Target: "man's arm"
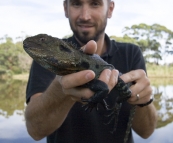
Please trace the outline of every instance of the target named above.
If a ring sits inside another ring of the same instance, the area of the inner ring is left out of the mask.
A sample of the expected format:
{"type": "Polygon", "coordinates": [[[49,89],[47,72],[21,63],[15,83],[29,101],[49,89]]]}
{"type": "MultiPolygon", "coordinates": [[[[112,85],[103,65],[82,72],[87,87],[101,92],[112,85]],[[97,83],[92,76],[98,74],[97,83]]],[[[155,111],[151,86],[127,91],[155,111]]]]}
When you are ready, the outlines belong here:
{"type": "MultiPolygon", "coordinates": [[[[152,95],[152,89],[150,85],[150,82],[147,76],[146,75],[145,71],[141,70],[133,70],[135,71],[131,71],[121,76],[121,77],[126,83],[135,81],[135,85],[133,85],[130,87],[132,92],[132,95],[131,98],[127,101],[131,104],[135,104],[134,105],[138,104],[142,104],[147,103],[152,95]],[[138,94],[139,94],[139,98],[138,100],[136,96],[138,94]]],[[[137,134],[144,138],[147,138],[153,133],[157,123],[157,113],[153,103],[149,104],[149,105],[142,107],[137,106],[132,125],[132,127],[137,134]]]]}
{"type": "MultiPolygon", "coordinates": [[[[78,98],[78,95],[85,95],[84,93],[90,92],[88,91],[84,91],[88,89],[79,90],[79,91],[71,86],[77,86],[86,83],[94,78],[94,75],[92,71],[84,71],[77,73],[69,75],[67,76],[69,77],[64,77],[62,78],[67,80],[75,79],[79,83],[73,82],[73,85],[69,83],[68,84],[69,88],[63,89],[68,91],[65,92],[70,92],[70,96],[69,94],[65,94],[61,85],[59,82],[59,78],[57,76],[44,93],[38,93],[32,96],[26,108],[25,115],[27,129],[30,135],[36,140],[42,139],[44,137],[50,134],[54,131],[61,126],[71,108],[74,104],[78,98]],[[72,92],[76,93],[76,97],[75,95],[73,96],[77,98],[72,98],[73,93],[72,92]],[[87,78],[83,78],[87,76],[87,78]],[[83,94],[80,93],[82,92],[83,94]]],[[[92,95],[91,94],[87,94],[84,98],[88,98],[92,95]]]]}
{"type": "Polygon", "coordinates": [[[144,107],[141,107],[137,106],[135,115],[133,120],[132,127],[136,133],[142,137],[143,138],[147,138],[153,133],[155,128],[156,128],[157,118],[156,110],[152,102],[151,104],[144,107]]]}

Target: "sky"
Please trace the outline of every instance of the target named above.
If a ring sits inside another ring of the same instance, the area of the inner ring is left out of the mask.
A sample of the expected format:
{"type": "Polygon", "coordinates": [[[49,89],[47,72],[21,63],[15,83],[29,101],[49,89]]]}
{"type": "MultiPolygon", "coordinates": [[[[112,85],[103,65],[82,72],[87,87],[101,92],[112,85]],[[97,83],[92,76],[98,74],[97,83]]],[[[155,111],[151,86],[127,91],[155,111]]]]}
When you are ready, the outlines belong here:
{"type": "MultiPolygon", "coordinates": [[[[57,37],[61,38],[72,33],[69,26],[68,20],[69,19],[65,18],[63,7],[63,0],[0,0],[0,39],[6,35],[13,38],[14,41],[19,36],[21,37],[27,35],[32,36],[37,34],[44,33],[57,37]]],[[[115,6],[114,12],[112,18],[108,20],[108,24],[106,30],[106,32],[109,36],[114,35],[118,36],[122,36],[122,32],[124,27],[128,26],[129,27],[135,24],[145,23],[151,25],[157,23],[165,26],[169,29],[173,31],[173,22],[172,17],[173,11],[172,4],[171,0],[114,0],[115,6]]]]}

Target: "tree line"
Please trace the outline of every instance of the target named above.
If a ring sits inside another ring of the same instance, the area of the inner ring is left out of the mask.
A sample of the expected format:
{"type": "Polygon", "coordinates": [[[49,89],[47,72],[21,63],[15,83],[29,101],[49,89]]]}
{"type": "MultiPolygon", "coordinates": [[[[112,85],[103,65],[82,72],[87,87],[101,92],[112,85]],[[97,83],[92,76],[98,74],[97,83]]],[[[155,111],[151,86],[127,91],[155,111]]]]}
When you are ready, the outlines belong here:
{"type": "Polygon", "coordinates": [[[4,40],[5,41],[0,44],[0,76],[5,75],[3,74],[8,75],[10,76],[14,74],[18,74],[25,73],[29,71],[32,60],[26,53],[23,49],[23,42],[21,41],[14,43],[11,37],[5,36],[4,40]]]}
{"type": "MultiPolygon", "coordinates": [[[[164,26],[158,24],[148,25],[144,23],[143,23],[136,25],[137,24],[130,26],[132,27],[125,27],[123,30],[123,36],[121,37],[114,36],[110,36],[110,38],[115,40],[118,42],[125,42],[132,43],[138,45],[141,49],[145,58],[146,62],[151,62],[155,64],[159,64],[159,61],[163,59],[161,58],[165,55],[173,54],[173,48],[172,44],[173,40],[173,32],[169,29],[164,26]]],[[[23,39],[24,39],[29,36],[22,37],[18,42],[13,42],[13,39],[6,35],[4,37],[0,38],[1,41],[0,46],[0,76],[4,74],[11,75],[15,74],[19,74],[29,72],[30,67],[32,60],[26,53],[23,49],[23,39]]],[[[69,36],[64,36],[67,37],[69,36]]]]}
{"type": "Polygon", "coordinates": [[[166,55],[173,54],[173,44],[172,46],[173,40],[173,32],[169,29],[164,26],[157,24],[149,25],[142,23],[138,25],[133,25],[130,27],[125,27],[123,30],[123,37],[121,37],[111,36],[111,38],[116,40],[116,41],[133,43],[134,44],[138,45],[141,49],[145,58],[146,62],[152,62],[158,65],[160,60],[164,60],[161,58],[166,55]]]}

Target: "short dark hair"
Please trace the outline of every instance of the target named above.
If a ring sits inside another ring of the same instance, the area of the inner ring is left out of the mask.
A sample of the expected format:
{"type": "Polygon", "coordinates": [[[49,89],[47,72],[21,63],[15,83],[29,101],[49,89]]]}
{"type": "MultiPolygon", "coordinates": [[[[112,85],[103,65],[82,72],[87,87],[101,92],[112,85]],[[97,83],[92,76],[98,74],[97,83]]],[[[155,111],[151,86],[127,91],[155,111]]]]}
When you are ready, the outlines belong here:
{"type": "MultiPolygon", "coordinates": [[[[64,2],[67,2],[67,0],[64,0],[64,2]]],[[[111,2],[111,0],[107,0],[110,2],[111,2]]]]}

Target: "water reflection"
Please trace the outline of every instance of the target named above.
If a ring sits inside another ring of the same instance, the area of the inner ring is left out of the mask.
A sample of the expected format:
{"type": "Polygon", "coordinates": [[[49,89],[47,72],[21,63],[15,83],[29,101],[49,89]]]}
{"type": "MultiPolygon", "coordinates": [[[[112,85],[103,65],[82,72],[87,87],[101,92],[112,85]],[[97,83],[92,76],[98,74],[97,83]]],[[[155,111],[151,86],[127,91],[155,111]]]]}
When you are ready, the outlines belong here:
{"type": "Polygon", "coordinates": [[[158,113],[158,123],[157,127],[159,128],[164,126],[168,124],[169,123],[173,122],[173,85],[168,85],[164,86],[160,85],[161,86],[153,86],[154,99],[154,103],[158,113]]]}
{"type": "Polygon", "coordinates": [[[10,80],[0,80],[0,115],[1,115],[7,118],[10,116],[12,116],[15,110],[17,110],[17,114],[22,115],[23,115],[24,108],[25,96],[24,98],[26,86],[26,81],[10,80]]]}
{"type": "MultiPolygon", "coordinates": [[[[5,116],[1,116],[0,114],[0,143],[34,143],[37,142],[33,140],[28,134],[25,127],[25,124],[23,114],[21,117],[21,114],[18,114],[19,110],[17,110],[10,116],[8,116],[8,118],[5,116]]],[[[42,140],[37,143],[45,143],[45,139],[42,140]]]]}
{"type": "MultiPolygon", "coordinates": [[[[25,99],[26,81],[10,80],[0,80],[0,142],[5,143],[18,142],[33,143],[35,142],[28,134],[25,127],[24,117],[25,99]]],[[[162,141],[159,143],[171,143],[173,142],[172,135],[169,134],[173,132],[173,80],[162,80],[155,79],[151,81],[153,90],[154,98],[154,103],[158,112],[159,119],[158,121],[158,125],[156,130],[154,133],[149,139],[145,140],[142,139],[134,133],[134,137],[136,142],[146,142],[150,143],[162,141]],[[159,140],[158,138],[159,135],[159,140]]],[[[46,139],[42,139],[44,140],[39,141],[40,143],[44,143],[46,139]]]]}
{"type": "Polygon", "coordinates": [[[158,128],[159,129],[156,129],[154,133],[147,139],[143,139],[139,137],[139,136],[134,133],[135,143],[173,143],[173,139],[172,135],[173,129],[173,122],[171,123],[166,125],[166,126],[158,128]]]}
{"type": "MultiPolygon", "coordinates": [[[[26,81],[12,80],[0,80],[0,143],[33,143],[37,142],[33,140],[28,134],[25,127],[24,117],[25,101],[26,81]]],[[[45,143],[45,139],[42,140],[37,143],[45,143]]]]}

